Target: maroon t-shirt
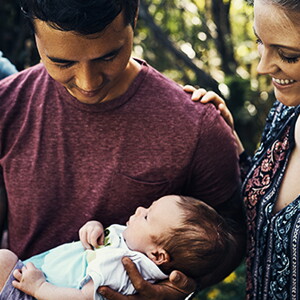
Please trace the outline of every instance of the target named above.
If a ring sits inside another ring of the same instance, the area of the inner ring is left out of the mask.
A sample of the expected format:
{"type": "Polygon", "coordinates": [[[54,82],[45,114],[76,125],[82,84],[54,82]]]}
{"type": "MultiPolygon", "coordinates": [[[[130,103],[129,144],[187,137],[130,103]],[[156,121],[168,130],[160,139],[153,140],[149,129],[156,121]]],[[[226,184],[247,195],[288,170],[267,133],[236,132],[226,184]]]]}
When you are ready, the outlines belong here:
{"type": "Polygon", "coordinates": [[[43,65],[37,65],[0,82],[0,184],[5,186],[8,197],[8,213],[9,247],[23,259],[62,243],[78,239],[78,230],[88,220],[97,219],[107,226],[113,223],[123,224],[139,205],[148,206],[156,199],[167,194],[182,194],[196,197],[214,206],[228,200],[238,186],[238,159],[231,131],[213,106],[190,101],[190,95],[183,92],[182,88],[143,62],[142,69],[125,94],[111,101],[94,105],[84,104],[78,101],[48,75],[43,65]]]}

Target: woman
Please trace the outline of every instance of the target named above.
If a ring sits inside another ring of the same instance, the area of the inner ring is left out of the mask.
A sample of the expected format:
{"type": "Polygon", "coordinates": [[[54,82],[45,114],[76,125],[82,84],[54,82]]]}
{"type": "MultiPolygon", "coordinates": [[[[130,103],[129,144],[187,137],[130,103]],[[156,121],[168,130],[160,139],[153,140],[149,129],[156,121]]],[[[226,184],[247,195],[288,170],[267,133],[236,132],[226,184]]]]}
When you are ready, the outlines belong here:
{"type": "MultiPolygon", "coordinates": [[[[242,146],[237,137],[243,168],[250,162],[251,166],[245,179],[242,190],[247,211],[248,231],[247,274],[247,299],[300,299],[300,163],[300,120],[299,116],[300,108],[300,2],[296,0],[254,0],[254,32],[257,37],[258,49],[261,58],[257,69],[258,73],[271,76],[277,100],[270,112],[267,121],[262,137],[261,145],[251,161],[247,159],[242,146]]],[[[211,92],[200,89],[193,94],[194,101],[200,98],[202,103],[212,101],[219,109],[227,122],[234,130],[232,117],[223,100],[211,92]]]]}

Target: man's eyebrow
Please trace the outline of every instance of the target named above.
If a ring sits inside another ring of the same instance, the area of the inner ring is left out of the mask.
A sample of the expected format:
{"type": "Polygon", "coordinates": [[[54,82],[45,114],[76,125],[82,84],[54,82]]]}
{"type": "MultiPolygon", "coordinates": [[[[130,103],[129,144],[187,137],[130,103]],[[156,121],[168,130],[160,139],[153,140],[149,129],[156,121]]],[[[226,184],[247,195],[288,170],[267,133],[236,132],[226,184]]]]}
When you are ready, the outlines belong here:
{"type": "MultiPolygon", "coordinates": [[[[114,50],[102,56],[92,59],[92,61],[96,61],[105,59],[115,55],[119,53],[122,47],[119,48],[114,50]]],[[[76,62],[76,61],[64,59],[59,58],[55,57],[54,57],[47,55],[47,56],[52,62],[64,64],[68,63],[72,63],[76,62]]]]}
{"type": "Polygon", "coordinates": [[[59,63],[69,63],[74,62],[74,61],[63,59],[58,58],[50,56],[47,55],[47,56],[52,62],[59,63]]]}

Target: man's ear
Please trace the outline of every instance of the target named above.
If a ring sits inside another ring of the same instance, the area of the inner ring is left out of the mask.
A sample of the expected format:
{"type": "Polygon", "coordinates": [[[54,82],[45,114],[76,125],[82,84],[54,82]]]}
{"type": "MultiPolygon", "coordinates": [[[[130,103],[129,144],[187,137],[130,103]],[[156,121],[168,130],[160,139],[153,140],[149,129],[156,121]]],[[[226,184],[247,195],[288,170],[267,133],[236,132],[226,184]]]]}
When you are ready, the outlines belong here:
{"type": "Polygon", "coordinates": [[[164,263],[170,262],[170,256],[168,252],[164,249],[160,248],[153,250],[148,254],[147,255],[156,265],[160,265],[164,263]]]}

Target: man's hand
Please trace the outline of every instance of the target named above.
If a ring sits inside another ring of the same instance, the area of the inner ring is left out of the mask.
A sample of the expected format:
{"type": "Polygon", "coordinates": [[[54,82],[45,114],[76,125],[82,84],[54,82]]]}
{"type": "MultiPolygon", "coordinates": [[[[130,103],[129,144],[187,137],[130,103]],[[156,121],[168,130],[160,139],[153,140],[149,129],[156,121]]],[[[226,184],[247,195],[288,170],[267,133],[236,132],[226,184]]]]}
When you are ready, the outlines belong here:
{"type": "Polygon", "coordinates": [[[22,267],[22,269],[16,269],[13,273],[14,276],[16,280],[12,281],[12,285],[16,288],[31,296],[35,297],[42,285],[46,282],[45,276],[44,276],[43,272],[36,268],[32,263],[28,263],[27,265],[22,267]]]}
{"type": "Polygon", "coordinates": [[[138,271],[134,263],[128,258],[124,257],[122,261],[125,268],[136,290],[137,290],[137,294],[129,296],[125,296],[118,293],[114,291],[107,287],[100,287],[98,290],[99,293],[109,300],[179,300],[184,299],[191,293],[196,289],[196,283],[193,279],[188,278],[182,273],[178,271],[173,271],[169,277],[169,281],[164,281],[160,283],[156,284],[152,284],[144,280],[138,271]]]}
{"type": "Polygon", "coordinates": [[[88,221],[79,231],[79,237],[82,244],[84,248],[89,249],[96,248],[100,245],[104,245],[104,230],[103,226],[100,222],[96,221],[88,221]]]}

